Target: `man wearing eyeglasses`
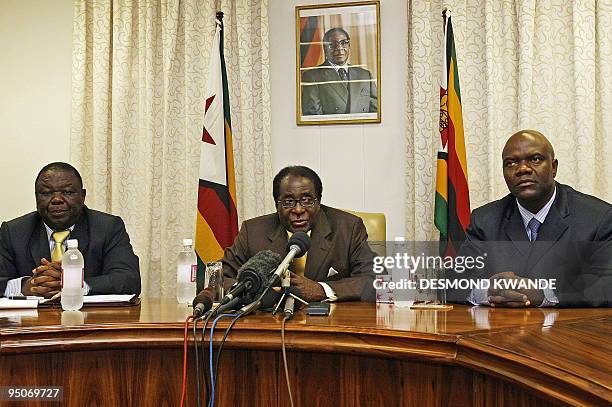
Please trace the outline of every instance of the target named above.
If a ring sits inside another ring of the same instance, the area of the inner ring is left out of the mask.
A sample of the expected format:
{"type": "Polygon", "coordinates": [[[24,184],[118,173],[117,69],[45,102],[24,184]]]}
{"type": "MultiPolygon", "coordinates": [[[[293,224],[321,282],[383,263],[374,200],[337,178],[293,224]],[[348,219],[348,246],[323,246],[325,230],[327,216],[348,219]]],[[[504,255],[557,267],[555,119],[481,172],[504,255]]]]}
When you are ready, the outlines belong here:
{"type": "Polygon", "coordinates": [[[35,181],[35,194],[37,210],[13,220],[3,223],[0,227],[0,295],[9,296],[35,295],[49,298],[61,291],[61,259],[68,239],[76,239],[85,261],[84,280],[84,289],[87,294],[139,294],[141,289],[138,257],[134,254],[122,218],[86,208],[84,204],[86,192],[82,184],[81,176],[73,166],[62,162],[54,162],[42,168],[35,181]]]}
{"type": "Polygon", "coordinates": [[[291,286],[296,287],[301,291],[301,297],[308,302],[327,300],[336,301],[359,300],[372,289],[373,273],[373,259],[375,255],[367,243],[367,233],[361,219],[353,215],[321,204],[322,184],[318,175],[309,168],[301,166],[290,166],[282,169],[275,177],[273,183],[273,196],[276,203],[277,212],[245,221],[232,246],[226,249],[223,260],[224,274],[230,278],[236,278],[238,269],[250,258],[261,250],[271,250],[280,254],[286,253],[286,247],[289,236],[298,231],[306,232],[310,235],[311,245],[304,262],[298,258],[291,266],[291,286]]]}
{"type": "Polygon", "coordinates": [[[349,65],[350,47],[350,37],[344,29],[337,27],[327,31],[323,37],[324,49],[326,58],[324,63],[315,68],[305,70],[302,75],[302,115],[352,114],[377,112],[377,96],[376,81],[368,70],[358,66],[349,65]]]}

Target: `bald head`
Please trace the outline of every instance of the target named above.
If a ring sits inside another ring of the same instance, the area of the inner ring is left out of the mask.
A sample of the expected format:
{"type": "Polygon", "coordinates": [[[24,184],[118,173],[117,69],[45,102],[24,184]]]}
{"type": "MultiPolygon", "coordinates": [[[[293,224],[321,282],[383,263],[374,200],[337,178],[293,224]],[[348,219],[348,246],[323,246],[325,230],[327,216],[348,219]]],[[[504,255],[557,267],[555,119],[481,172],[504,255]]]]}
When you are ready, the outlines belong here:
{"type": "Polygon", "coordinates": [[[518,199],[519,203],[531,212],[535,214],[549,201],[554,192],[555,184],[554,179],[556,175],[558,163],[554,156],[554,150],[551,144],[545,136],[536,130],[521,130],[510,137],[506,143],[502,152],[503,170],[505,180],[510,192],[518,199]]]}
{"type": "Polygon", "coordinates": [[[526,129],[528,130],[521,130],[513,134],[507,141],[502,152],[502,160],[505,153],[509,146],[526,141],[537,143],[544,147],[544,148],[548,154],[549,152],[551,160],[554,160],[554,149],[552,145],[548,139],[541,133],[535,130],[526,129]]]}

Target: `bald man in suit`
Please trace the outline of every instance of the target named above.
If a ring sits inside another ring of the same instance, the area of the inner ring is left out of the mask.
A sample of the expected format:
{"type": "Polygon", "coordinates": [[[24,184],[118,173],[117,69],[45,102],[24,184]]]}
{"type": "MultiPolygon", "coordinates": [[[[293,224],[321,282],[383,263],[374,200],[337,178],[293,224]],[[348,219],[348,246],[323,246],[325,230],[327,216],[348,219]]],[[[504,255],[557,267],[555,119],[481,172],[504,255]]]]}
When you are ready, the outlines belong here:
{"type": "Polygon", "coordinates": [[[467,237],[458,254],[465,256],[485,255],[485,268],[474,275],[464,274],[459,278],[488,278],[492,280],[507,280],[544,279],[555,282],[555,288],[537,289],[480,289],[450,293],[452,299],[462,302],[466,300],[474,304],[499,307],[580,306],[612,306],[612,205],[592,196],[582,193],[555,181],[558,164],[552,145],[541,133],[534,130],[521,130],[510,137],[502,152],[503,173],[510,195],[473,210],[467,232],[467,237]]]}

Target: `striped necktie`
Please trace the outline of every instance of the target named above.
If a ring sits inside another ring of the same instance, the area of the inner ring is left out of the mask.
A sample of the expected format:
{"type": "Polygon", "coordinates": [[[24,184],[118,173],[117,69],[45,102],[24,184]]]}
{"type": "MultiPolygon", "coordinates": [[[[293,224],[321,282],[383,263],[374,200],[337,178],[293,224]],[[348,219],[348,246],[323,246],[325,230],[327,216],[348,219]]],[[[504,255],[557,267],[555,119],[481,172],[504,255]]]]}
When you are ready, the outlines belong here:
{"type": "Polygon", "coordinates": [[[534,241],[537,239],[539,228],[543,224],[534,217],[529,221],[528,226],[528,227],[530,231],[530,241],[534,241]]]}
{"type": "Polygon", "coordinates": [[[62,256],[64,252],[64,247],[63,243],[68,236],[69,236],[70,232],[68,229],[63,231],[56,231],[52,233],[52,238],[55,243],[55,245],[51,254],[51,261],[58,262],[62,260],[62,256]]]}

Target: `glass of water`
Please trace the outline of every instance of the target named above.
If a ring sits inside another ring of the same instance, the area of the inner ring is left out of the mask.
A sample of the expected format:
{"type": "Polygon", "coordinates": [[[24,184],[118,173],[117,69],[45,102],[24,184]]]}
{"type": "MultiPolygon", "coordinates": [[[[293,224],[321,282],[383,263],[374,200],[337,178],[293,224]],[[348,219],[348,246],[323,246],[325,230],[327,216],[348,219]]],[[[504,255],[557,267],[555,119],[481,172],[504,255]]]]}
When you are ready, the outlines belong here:
{"type": "Polygon", "coordinates": [[[204,285],[206,287],[211,287],[214,293],[213,302],[220,302],[224,295],[223,282],[223,268],[221,262],[207,262],[206,265],[206,269],[204,285]]]}

